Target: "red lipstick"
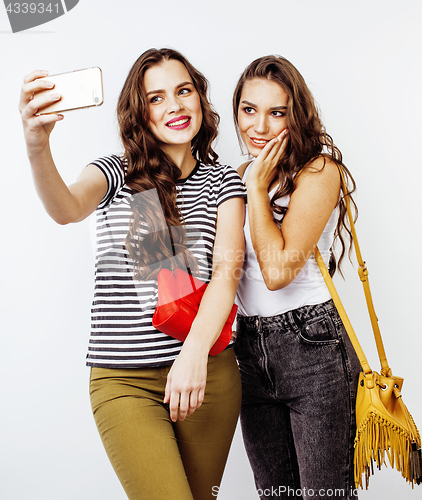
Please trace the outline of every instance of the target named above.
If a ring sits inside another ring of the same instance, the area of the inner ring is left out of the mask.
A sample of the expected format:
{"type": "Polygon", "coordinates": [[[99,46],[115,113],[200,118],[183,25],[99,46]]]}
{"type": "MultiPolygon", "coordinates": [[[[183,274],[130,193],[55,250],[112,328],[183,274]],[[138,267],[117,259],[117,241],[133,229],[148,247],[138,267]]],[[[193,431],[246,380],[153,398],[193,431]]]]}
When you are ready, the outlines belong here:
{"type": "Polygon", "coordinates": [[[187,128],[190,125],[191,119],[189,116],[179,116],[181,117],[176,117],[166,123],[166,126],[171,129],[175,130],[179,130],[187,128]]]}

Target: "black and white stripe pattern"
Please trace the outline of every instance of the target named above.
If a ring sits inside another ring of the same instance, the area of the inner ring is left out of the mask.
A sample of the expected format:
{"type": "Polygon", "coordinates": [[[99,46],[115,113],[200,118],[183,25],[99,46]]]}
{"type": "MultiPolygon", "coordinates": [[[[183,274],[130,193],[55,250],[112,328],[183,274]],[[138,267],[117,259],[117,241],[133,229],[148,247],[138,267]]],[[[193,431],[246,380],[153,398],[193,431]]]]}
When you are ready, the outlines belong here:
{"type": "MultiPolygon", "coordinates": [[[[116,156],[107,156],[93,162],[107,177],[108,191],[96,211],[96,258],[95,289],[92,307],[92,321],[87,360],[87,365],[108,368],[135,368],[170,364],[180,351],[182,343],[155,329],[152,325],[152,318],[157,300],[157,284],[156,280],[142,281],[134,279],[133,262],[126,249],[125,242],[132,216],[131,203],[140,193],[133,196],[130,189],[125,185],[121,159],[116,156]]],[[[191,250],[198,262],[202,280],[209,282],[211,274],[212,255],[216,229],[217,209],[220,204],[233,197],[246,197],[246,192],[241,180],[235,170],[228,166],[207,166],[199,163],[190,176],[177,183],[177,202],[185,222],[191,250]]],[[[141,233],[147,233],[147,226],[141,228],[141,233]]]]}

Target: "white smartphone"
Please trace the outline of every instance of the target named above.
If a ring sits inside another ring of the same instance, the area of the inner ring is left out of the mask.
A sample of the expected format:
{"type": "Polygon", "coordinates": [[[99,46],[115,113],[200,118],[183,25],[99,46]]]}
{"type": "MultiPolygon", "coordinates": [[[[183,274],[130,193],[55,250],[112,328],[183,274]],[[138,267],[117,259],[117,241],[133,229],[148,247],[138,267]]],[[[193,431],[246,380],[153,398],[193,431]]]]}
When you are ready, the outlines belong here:
{"type": "Polygon", "coordinates": [[[56,85],[51,89],[44,90],[38,93],[37,96],[46,93],[58,93],[62,96],[60,100],[39,110],[38,114],[49,114],[101,105],[104,100],[103,92],[102,73],[101,68],[94,67],[45,77],[41,79],[52,82],[56,85]]]}

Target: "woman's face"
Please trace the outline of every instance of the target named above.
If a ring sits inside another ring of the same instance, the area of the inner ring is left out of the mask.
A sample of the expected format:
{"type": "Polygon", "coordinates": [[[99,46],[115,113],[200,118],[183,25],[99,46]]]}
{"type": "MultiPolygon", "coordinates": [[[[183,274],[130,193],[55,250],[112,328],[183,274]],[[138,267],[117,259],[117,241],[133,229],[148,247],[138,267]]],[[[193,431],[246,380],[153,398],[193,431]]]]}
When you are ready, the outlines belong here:
{"type": "Polygon", "coordinates": [[[202,109],[199,95],[186,68],[179,60],[166,60],[161,63],[148,69],[144,76],[144,85],[149,106],[150,120],[150,128],[155,137],[162,143],[164,149],[168,146],[172,147],[190,145],[192,140],[200,129],[202,122],[202,109]]]}
{"type": "Polygon", "coordinates": [[[248,150],[249,154],[255,157],[259,155],[262,150],[268,142],[279,135],[287,126],[286,112],[287,112],[288,95],[278,83],[264,78],[255,78],[245,82],[242,91],[238,111],[238,121],[241,137],[248,150]]]}

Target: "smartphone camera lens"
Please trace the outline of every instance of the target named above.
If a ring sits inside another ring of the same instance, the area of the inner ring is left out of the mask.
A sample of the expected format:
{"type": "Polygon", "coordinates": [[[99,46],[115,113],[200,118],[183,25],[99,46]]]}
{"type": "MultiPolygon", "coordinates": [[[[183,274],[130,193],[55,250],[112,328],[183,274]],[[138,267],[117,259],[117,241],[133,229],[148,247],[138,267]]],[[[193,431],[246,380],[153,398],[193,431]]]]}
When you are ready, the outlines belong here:
{"type": "Polygon", "coordinates": [[[94,89],[93,92],[93,100],[95,104],[99,104],[101,101],[98,89],[94,89]]]}

